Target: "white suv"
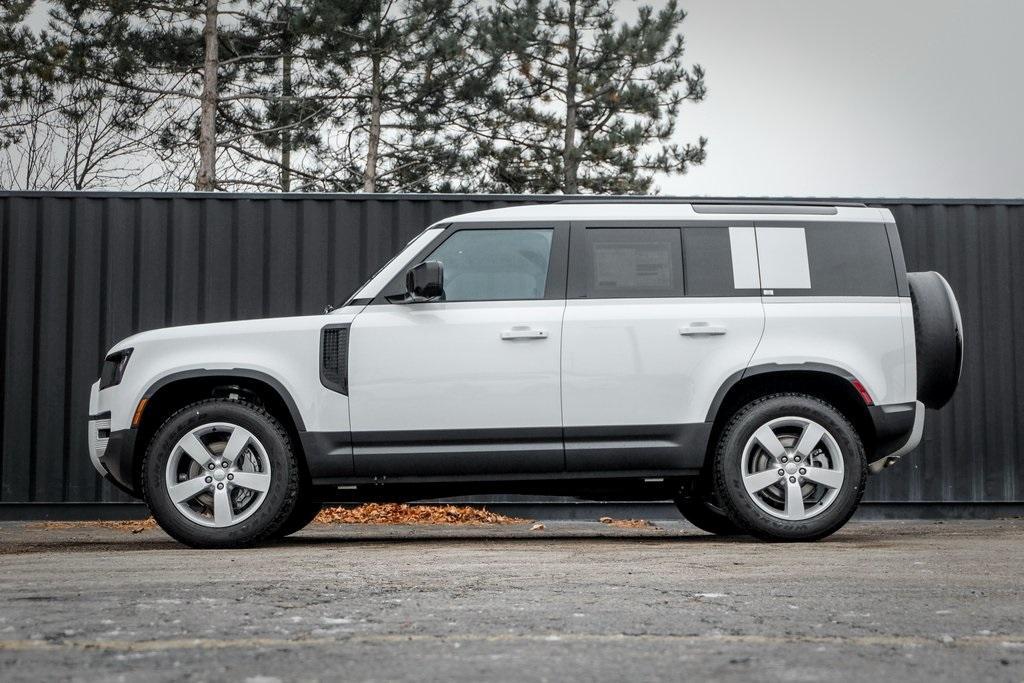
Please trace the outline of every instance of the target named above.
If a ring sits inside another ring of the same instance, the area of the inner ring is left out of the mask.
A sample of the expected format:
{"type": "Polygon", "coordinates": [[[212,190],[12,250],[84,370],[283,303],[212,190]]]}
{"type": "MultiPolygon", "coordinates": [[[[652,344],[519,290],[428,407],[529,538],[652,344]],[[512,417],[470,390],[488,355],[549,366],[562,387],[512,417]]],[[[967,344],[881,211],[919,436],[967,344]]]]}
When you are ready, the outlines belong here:
{"type": "Polygon", "coordinates": [[[571,201],[458,215],[426,229],[339,308],[321,315],[167,328],[134,335],[112,348],[90,398],[90,451],[96,468],[125,491],[145,499],[161,527],[178,540],[196,547],[241,546],[287,535],[307,525],[323,502],[418,499],[481,493],[557,494],[604,500],[675,500],[684,517],[707,531],[783,540],[818,539],[834,532],[851,517],[862,495],[868,472],[878,472],[914,448],[921,438],[924,408],[945,405],[959,381],[963,339],[958,305],[946,281],[936,273],[907,273],[894,218],[888,210],[853,205],[571,201]]]}

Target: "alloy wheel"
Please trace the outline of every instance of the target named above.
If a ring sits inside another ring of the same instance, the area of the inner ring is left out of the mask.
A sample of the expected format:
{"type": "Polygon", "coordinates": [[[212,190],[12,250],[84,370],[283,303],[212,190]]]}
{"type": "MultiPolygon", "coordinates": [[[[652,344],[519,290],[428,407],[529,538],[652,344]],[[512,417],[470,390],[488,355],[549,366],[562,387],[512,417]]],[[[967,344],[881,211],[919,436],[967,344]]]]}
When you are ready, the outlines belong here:
{"type": "Polygon", "coordinates": [[[223,422],[217,422],[199,426],[184,434],[173,448],[166,467],[166,482],[167,494],[179,513],[195,523],[209,527],[222,528],[236,525],[250,517],[264,502],[271,483],[271,466],[265,447],[255,435],[241,426],[223,422]]]}
{"type": "Polygon", "coordinates": [[[820,514],[830,507],[837,498],[845,478],[842,453],[835,438],[819,423],[803,417],[788,416],[771,420],[758,428],[748,440],[742,452],[741,471],[744,487],[751,500],[762,510],[775,517],[789,521],[801,521],[820,514]]]}

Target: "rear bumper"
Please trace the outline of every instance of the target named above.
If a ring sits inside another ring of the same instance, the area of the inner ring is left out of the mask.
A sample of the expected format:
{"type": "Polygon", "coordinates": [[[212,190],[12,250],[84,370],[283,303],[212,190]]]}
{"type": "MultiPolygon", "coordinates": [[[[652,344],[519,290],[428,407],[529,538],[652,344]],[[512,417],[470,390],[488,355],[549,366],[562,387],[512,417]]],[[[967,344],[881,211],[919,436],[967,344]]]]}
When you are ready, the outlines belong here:
{"type": "Polygon", "coordinates": [[[901,458],[919,445],[923,432],[925,406],[919,401],[888,406],[874,406],[869,410],[876,429],[876,447],[868,467],[870,472],[874,474],[894,464],[901,458]]]}

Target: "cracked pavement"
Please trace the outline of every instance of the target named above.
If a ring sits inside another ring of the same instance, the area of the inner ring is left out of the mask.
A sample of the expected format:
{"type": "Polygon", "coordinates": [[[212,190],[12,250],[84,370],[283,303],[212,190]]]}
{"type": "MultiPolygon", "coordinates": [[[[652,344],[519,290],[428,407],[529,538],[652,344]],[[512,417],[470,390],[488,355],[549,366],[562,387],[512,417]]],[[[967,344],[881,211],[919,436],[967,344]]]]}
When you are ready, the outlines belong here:
{"type": "Polygon", "coordinates": [[[854,522],[828,540],[809,544],[773,544],[709,536],[682,522],[658,522],[658,529],[619,529],[593,522],[546,522],[544,531],[530,531],[530,525],[463,527],[391,526],[315,526],[274,546],[238,551],[193,551],[177,544],[157,530],[138,533],[98,528],[48,530],[21,523],[0,523],[0,677],[4,680],[288,680],[639,680],[698,677],[708,680],[961,680],[1024,681],[1024,519],[996,521],[854,522]]]}

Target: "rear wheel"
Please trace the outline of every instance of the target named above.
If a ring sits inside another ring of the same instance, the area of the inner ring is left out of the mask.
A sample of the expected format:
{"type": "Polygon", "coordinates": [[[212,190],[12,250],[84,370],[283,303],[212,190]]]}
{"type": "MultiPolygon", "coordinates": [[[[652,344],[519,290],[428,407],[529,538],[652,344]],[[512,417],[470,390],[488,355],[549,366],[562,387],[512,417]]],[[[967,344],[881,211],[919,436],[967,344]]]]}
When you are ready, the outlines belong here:
{"type": "Polygon", "coordinates": [[[203,548],[243,547],[265,540],[280,530],[295,510],[299,487],[299,469],[287,432],[272,414],[259,406],[241,401],[210,399],[189,405],[172,415],[152,438],[143,463],[143,494],[155,519],[168,534],[186,545],[203,548]]]}
{"type": "Polygon", "coordinates": [[[723,430],[718,443],[714,464],[715,490],[729,518],[738,526],[761,538],[788,541],[815,540],[832,534],[849,520],[861,499],[867,472],[865,456],[861,440],[848,420],[830,404],[812,396],[786,393],[769,396],[751,402],[736,413],[723,430]]]}

